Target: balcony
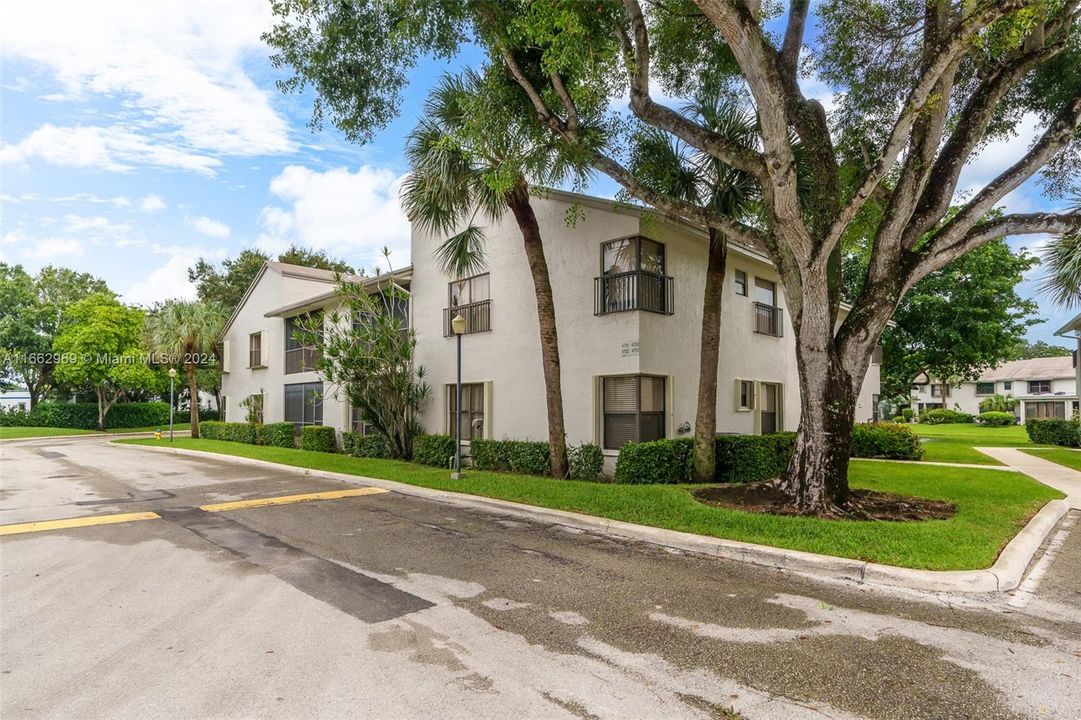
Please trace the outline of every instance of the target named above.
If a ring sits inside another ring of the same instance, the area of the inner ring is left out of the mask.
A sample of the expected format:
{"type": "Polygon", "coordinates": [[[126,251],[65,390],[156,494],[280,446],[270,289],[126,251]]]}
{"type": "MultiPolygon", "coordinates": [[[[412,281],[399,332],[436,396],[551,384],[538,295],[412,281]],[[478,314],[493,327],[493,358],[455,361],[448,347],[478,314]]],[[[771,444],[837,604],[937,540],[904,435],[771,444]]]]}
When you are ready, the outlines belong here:
{"type": "Polygon", "coordinates": [[[754,323],[755,333],[777,337],[783,336],[783,312],[781,308],[767,304],[755,302],[753,307],[754,309],[754,323]]]}
{"type": "Polygon", "coordinates": [[[599,315],[634,310],[643,310],[668,315],[674,312],[673,277],[642,271],[630,271],[621,273],[600,276],[595,278],[595,315],[599,315]]]}
{"type": "Polygon", "coordinates": [[[470,334],[491,331],[490,299],[456,306],[444,309],[444,320],[443,325],[444,337],[453,337],[454,333],[450,321],[460,312],[466,322],[465,334],[470,334]]]}

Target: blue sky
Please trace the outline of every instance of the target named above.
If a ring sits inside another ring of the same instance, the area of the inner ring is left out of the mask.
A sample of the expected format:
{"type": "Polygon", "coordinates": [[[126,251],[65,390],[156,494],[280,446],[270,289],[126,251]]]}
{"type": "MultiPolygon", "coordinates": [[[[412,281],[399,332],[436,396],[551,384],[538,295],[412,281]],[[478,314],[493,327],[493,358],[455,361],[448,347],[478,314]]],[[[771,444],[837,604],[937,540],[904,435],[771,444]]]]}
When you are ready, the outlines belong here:
{"type": "MultiPolygon", "coordinates": [[[[284,96],[275,89],[276,73],[258,36],[271,22],[266,0],[159,2],[112,0],[89,3],[36,0],[32,3],[5,3],[0,15],[0,260],[21,264],[32,272],[47,264],[65,265],[101,276],[128,301],[142,304],[194,294],[185,271],[198,257],[222,259],[250,246],[273,252],[293,243],[327,250],[355,265],[372,268],[387,245],[395,267],[409,263],[408,226],[398,209],[397,187],[407,170],[403,155],[404,138],[419,117],[426,92],[443,72],[479,59],[471,53],[453,63],[423,62],[414,70],[398,119],[363,147],[348,144],[332,127],[313,133],[308,127],[311,96],[284,96]]],[[[961,189],[979,187],[1021,155],[1039,128],[1027,121],[1016,139],[991,145],[966,170],[961,189]]],[[[1008,197],[1007,208],[1021,212],[1058,206],[1042,197],[1035,183],[1029,183],[1008,197]]],[[[1071,314],[1043,303],[1040,312],[1049,321],[1030,331],[1030,337],[1046,339],[1071,314]]],[[[810,78],[804,90],[830,104],[831,90],[810,78]]],[[[610,196],[613,184],[599,178],[593,192],[610,196]]],[[[1034,293],[1031,280],[1022,287],[1026,296],[1034,293]]]]}

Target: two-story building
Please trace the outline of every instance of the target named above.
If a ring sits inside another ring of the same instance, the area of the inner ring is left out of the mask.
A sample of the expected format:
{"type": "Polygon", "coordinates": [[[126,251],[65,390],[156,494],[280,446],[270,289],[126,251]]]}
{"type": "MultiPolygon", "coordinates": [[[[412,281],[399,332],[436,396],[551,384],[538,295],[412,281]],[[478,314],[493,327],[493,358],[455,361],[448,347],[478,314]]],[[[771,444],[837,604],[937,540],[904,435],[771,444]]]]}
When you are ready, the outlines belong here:
{"type": "MultiPolygon", "coordinates": [[[[947,385],[945,407],[977,415],[981,401],[996,395],[1011,397],[1016,400],[1015,414],[1022,423],[1028,418],[1071,418],[1078,410],[1078,399],[1074,358],[1070,356],[1009,361],[983,372],[976,381],[947,385]]],[[[912,401],[918,412],[928,409],[943,407],[942,386],[940,381],[921,376],[913,386],[912,401]]]]}
{"type": "MultiPolygon", "coordinates": [[[[613,459],[624,442],[690,435],[696,409],[701,322],[707,248],[706,237],[696,229],[606,200],[553,190],[534,202],[552,282],[560,347],[564,411],[568,443],[596,442],[613,459]]],[[[433,391],[420,418],[428,432],[453,434],[456,367],[455,339],[449,321],[459,313],[467,320],[462,342],[463,438],[545,439],[548,433],[535,292],[518,229],[509,215],[487,228],[486,272],[463,280],[445,276],[432,252],[443,240],[414,229],[411,242],[412,266],[394,274],[396,284],[409,292],[408,322],[417,335],[416,363],[424,368],[433,391]]],[[[269,262],[254,282],[225,330],[226,362],[223,384],[227,419],[243,420],[245,398],[260,394],[261,420],[328,424],[340,429],[362,428],[344,397],[296,358],[307,351],[290,338],[298,316],[336,306],[333,273],[269,262]]],[[[795,348],[779,278],[762,252],[733,243],[729,249],[721,324],[717,427],[721,433],[764,433],[795,429],[800,415],[795,348]]],[[[880,379],[876,353],[857,403],[857,421],[875,418],[880,379]]],[[[375,291],[385,277],[363,280],[375,291]]]]}

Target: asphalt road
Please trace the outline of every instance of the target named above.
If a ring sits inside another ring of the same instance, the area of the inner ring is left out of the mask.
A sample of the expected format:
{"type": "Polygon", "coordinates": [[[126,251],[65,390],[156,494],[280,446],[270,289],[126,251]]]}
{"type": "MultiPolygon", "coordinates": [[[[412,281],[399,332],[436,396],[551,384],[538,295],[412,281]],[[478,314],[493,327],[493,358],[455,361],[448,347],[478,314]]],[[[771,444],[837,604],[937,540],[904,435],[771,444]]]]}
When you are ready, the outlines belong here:
{"type": "Polygon", "coordinates": [[[158,519],[0,536],[0,717],[15,718],[473,718],[1081,718],[1081,531],[1061,534],[1039,575],[1023,595],[993,598],[900,595],[687,555],[385,492],[327,500],[210,513],[199,506],[256,498],[356,488],[342,483],[227,463],[112,446],[100,439],[60,438],[0,443],[0,524],[154,511],[158,519]]]}

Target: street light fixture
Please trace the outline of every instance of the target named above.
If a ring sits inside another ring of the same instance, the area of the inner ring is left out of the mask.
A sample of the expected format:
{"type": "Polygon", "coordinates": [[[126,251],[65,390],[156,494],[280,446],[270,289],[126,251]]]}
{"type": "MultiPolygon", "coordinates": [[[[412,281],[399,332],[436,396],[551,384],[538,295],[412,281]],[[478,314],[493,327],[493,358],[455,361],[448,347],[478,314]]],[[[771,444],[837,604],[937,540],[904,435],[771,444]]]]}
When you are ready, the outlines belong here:
{"type": "Polygon", "coordinates": [[[168,373],[170,380],[170,442],[174,441],[173,440],[174,410],[175,405],[174,396],[174,382],[177,375],[177,372],[175,368],[169,368],[168,373]]]}
{"type": "Polygon", "coordinates": [[[461,339],[466,330],[466,320],[459,312],[451,321],[451,327],[456,337],[457,351],[456,403],[456,430],[455,434],[456,440],[456,447],[454,469],[451,478],[455,480],[462,478],[461,458],[462,454],[461,422],[462,410],[462,394],[461,371],[462,364],[461,339]]]}

